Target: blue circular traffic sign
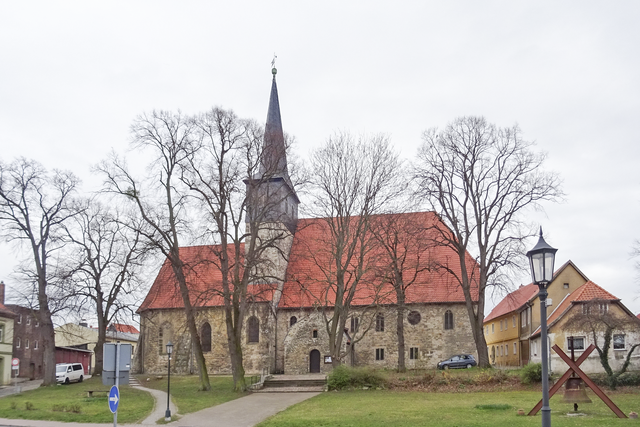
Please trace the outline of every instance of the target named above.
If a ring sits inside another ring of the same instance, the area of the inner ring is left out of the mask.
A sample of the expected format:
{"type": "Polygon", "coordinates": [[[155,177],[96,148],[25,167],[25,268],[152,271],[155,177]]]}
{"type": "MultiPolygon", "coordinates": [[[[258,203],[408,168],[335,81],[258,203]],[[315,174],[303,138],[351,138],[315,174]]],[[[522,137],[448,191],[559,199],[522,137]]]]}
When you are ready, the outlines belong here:
{"type": "Polygon", "coordinates": [[[112,413],[116,413],[118,408],[120,398],[119,397],[119,391],[118,387],[114,385],[115,386],[112,386],[109,392],[108,402],[109,404],[109,408],[112,413]]]}

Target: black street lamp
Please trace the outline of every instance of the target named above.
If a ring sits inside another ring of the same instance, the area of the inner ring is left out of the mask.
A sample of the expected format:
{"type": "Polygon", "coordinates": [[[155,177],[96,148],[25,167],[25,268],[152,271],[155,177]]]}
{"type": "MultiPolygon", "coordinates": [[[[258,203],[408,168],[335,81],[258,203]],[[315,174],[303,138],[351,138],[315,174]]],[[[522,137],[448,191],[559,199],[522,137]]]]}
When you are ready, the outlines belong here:
{"type": "Polygon", "coordinates": [[[170,399],[170,365],[171,357],[173,350],[173,344],[169,341],[166,345],[166,352],[168,356],[168,375],[167,398],[167,406],[165,414],[165,422],[171,422],[170,399]]]}
{"type": "Polygon", "coordinates": [[[550,283],[553,279],[555,255],[557,249],[553,248],[547,244],[543,238],[542,229],[541,227],[539,240],[535,247],[526,253],[527,257],[529,258],[533,281],[539,288],[540,309],[541,321],[541,341],[542,363],[542,406],[541,410],[542,414],[542,427],[551,427],[551,422],[549,400],[548,359],[547,318],[546,300],[548,295],[547,288],[550,283]]]}

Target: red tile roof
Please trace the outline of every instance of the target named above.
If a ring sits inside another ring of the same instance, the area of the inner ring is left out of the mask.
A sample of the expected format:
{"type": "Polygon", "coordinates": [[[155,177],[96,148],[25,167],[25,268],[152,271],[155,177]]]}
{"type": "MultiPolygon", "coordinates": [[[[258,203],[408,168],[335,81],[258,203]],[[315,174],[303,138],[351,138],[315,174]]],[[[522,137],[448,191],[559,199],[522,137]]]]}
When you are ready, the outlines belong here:
{"type": "MultiPolygon", "coordinates": [[[[552,313],[548,317],[547,323],[550,326],[562,317],[574,303],[585,302],[597,300],[614,301],[620,301],[619,299],[593,282],[592,281],[588,281],[573,292],[565,297],[552,313]]],[[[531,336],[537,336],[540,332],[540,327],[538,327],[531,336]]]]}
{"type": "MultiPolygon", "coordinates": [[[[190,302],[194,307],[217,306],[223,306],[222,291],[222,275],[217,263],[217,257],[215,252],[221,250],[219,245],[180,247],[180,256],[184,266],[186,281],[190,291],[190,302]]],[[[184,307],[178,284],[169,260],[165,260],[154,282],[145,299],[137,311],[140,312],[150,309],[179,308],[184,307]]],[[[273,287],[268,285],[251,286],[251,292],[256,300],[271,300],[273,287]]],[[[235,258],[230,247],[229,259],[232,264],[235,258]]],[[[241,245],[240,252],[244,254],[244,245],[241,245]]],[[[234,286],[230,285],[231,292],[234,286]]]]}
{"type": "MultiPolygon", "coordinates": [[[[292,308],[311,307],[325,300],[331,305],[335,299],[335,293],[327,284],[326,274],[332,270],[330,236],[327,219],[299,219],[290,254],[287,274],[279,306],[292,308]]],[[[418,272],[415,282],[407,289],[406,303],[427,303],[464,302],[464,294],[454,275],[461,276],[457,255],[453,250],[443,247],[421,249],[420,257],[415,251],[411,253],[405,262],[426,269],[418,272]],[[445,272],[442,267],[436,269],[436,265],[448,267],[452,272],[445,272]]],[[[180,254],[188,268],[187,281],[192,292],[192,305],[197,306],[222,306],[223,302],[219,291],[222,279],[220,270],[212,260],[212,251],[219,250],[218,246],[182,247],[180,254]]],[[[138,311],[161,308],[178,308],[183,306],[174,275],[169,262],[165,261],[151,289],[138,311]]],[[[389,261],[381,250],[370,254],[372,262],[353,298],[353,305],[368,305],[375,299],[374,295],[383,296],[386,303],[393,303],[397,301],[389,284],[376,287],[376,273],[388,268],[389,261]]],[[[408,218],[421,224],[420,229],[414,231],[424,235],[424,241],[436,237],[438,232],[429,226],[445,227],[434,212],[396,214],[395,217],[408,218]]],[[[272,285],[251,286],[256,293],[255,300],[271,300],[274,290],[272,285]]],[[[477,264],[471,256],[467,254],[469,268],[477,278],[477,264]]],[[[477,301],[477,287],[473,287],[472,294],[477,301]]]]}
{"type": "Polygon", "coordinates": [[[112,329],[111,328],[117,332],[139,334],[139,330],[132,325],[114,323],[110,325],[108,329],[112,329]]]}
{"type": "Polygon", "coordinates": [[[498,303],[490,313],[483,321],[487,322],[517,310],[519,309],[532,298],[538,294],[539,290],[538,286],[534,284],[530,284],[525,286],[521,286],[516,290],[510,293],[498,303]]]}

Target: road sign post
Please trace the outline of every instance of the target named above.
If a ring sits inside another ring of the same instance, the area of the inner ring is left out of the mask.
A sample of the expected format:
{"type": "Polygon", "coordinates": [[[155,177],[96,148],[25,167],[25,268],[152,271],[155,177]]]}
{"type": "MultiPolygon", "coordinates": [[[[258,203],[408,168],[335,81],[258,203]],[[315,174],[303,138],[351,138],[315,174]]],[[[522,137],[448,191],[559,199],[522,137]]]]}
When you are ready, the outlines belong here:
{"type": "Polygon", "coordinates": [[[108,402],[110,411],[115,415],[117,412],[118,407],[120,399],[119,395],[119,391],[118,387],[114,385],[115,386],[112,386],[109,392],[108,402]]]}

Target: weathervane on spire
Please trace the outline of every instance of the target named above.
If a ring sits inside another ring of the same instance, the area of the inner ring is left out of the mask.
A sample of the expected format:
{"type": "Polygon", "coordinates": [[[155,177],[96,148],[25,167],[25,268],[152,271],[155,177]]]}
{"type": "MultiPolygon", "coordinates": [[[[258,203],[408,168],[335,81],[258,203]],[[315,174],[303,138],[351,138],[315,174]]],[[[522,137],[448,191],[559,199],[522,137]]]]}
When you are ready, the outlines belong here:
{"type": "Polygon", "coordinates": [[[272,66],[272,73],[274,76],[274,78],[277,72],[277,69],[275,68],[275,64],[277,57],[275,53],[274,54],[271,64],[272,66]]]}

